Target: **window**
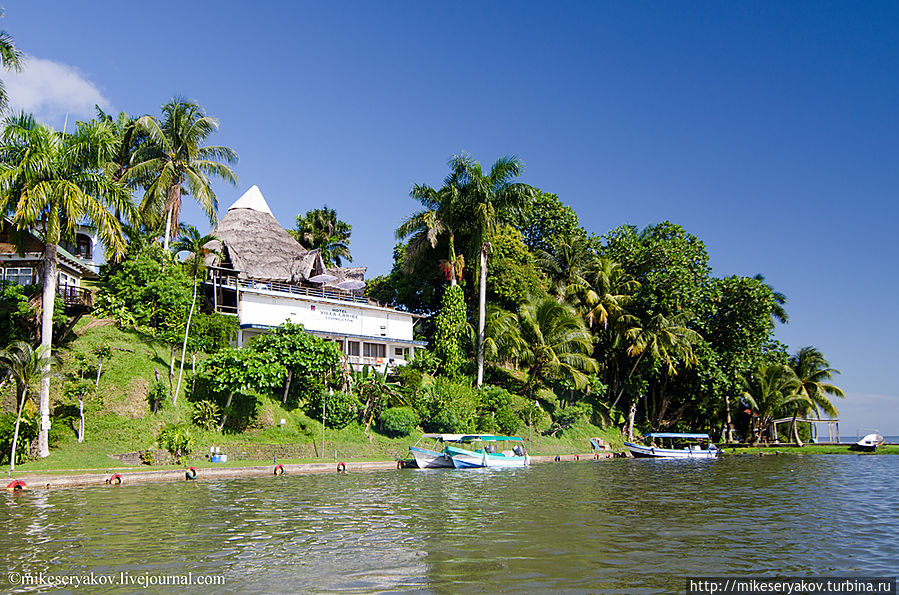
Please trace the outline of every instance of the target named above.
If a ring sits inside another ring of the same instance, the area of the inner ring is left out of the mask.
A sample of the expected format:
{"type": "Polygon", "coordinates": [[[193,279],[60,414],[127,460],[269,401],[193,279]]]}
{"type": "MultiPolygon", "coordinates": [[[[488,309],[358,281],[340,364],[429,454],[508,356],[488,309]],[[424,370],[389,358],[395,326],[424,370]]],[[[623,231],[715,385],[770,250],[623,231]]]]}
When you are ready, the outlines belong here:
{"type": "Polygon", "coordinates": [[[76,257],[87,260],[91,260],[92,256],[92,243],[89,237],[79,234],[76,239],[76,257]]]}
{"type": "Polygon", "coordinates": [[[21,285],[28,285],[32,284],[32,268],[28,267],[22,267],[18,268],[7,268],[5,271],[5,279],[9,282],[21,285]]]}
{"type": "Polygon", "coordinates": [[[359,342],[353,341],[347,341],[347,355],[354,356],[358,357],[360,353],[359,346],[359,342]]]}
{"type": "Polygon", "coordinates": [[[395,357],[399,357],[404,359],[408,359],[408,348],[396,347],[394,349],[394,355],[395,357]]]}
{"type": "Polygon", "coordinates": [[[366,357],[378,358],[382,358],[386,357],[386,345],[382,344],[367,343],[367,342],[363,344],[363,356],[366,357]]]}

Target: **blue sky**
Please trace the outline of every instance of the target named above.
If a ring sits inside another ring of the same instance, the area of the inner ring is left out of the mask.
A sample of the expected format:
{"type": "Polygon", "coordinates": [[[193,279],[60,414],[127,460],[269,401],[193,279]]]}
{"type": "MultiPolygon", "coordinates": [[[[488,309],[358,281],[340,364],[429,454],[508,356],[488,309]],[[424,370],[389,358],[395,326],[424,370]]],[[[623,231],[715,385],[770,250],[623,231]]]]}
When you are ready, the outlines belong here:
{"type": "MultiPolygon", "coordinates": [[[[586,229],[599,234],[626,223],[642,226],[668,219],[705,241],[716,276],[761,274],[788,297],[791,322],[776,333],[790,348],[815,344],[843,373],[837,380],[850,396],[839,404],[844,436],[868,427],[899,435],[899,379],[892,369],[899,354],[899,318],[896,314],[899,192],[899,5],[894,2],[688,2],[485,2],[481,3],[367,2],[172,2],[138,3],[93,1],[87,11],[80,2],[7,2],[2,25],[31,58],[24,75],[2,75],[14,104],[61,128],[64,120],[91,116],[93,103],[133,114],[154,113],[175,94],[195,99],[222,123],[212,141],[238,151],[240,188],[216,185],[222,211],[252,184],[258,184],[282,225],[289,228],[297,214],[326,203],[352,224],[355,264],[368,265],[371,277],[389,270],[395,226],[417,205],[407,196],[412,183],[441,184],[449,156],[465,150],[487,165],[501,155],[516,154],[527,164],[522,180],[555,194],[576,209],[586,229]]],[[[206,224],[196,208],[187,207],[184,217],[202,228],[206,224]]]]}

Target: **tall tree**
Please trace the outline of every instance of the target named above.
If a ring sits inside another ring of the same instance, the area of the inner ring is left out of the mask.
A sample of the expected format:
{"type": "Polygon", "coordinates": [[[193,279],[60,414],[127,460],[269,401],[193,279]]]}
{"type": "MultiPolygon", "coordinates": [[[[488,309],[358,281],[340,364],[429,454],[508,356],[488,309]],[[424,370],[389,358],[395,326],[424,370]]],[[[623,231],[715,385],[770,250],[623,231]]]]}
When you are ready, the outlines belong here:
{"type": "Polygon", "coordinates": [[[461,203],[468,214],[473,248],[479,252],[479,291],[478,337],[477,352],[477,387],[483,383],[483,374],[486,307],[486,287],[489,241],[502,223],[519,219],[523,208],[536,192],[531,186],[515,181],[523,169],[523,162],[515,156],[500,157],[491,167],[489,173],[484,173],[480,163],[467,154],[460,154],[450,159],[450,185],[460,189],[461,203]]]}
{"type": "Polygon", "coordinates": [[[438,190],[423,184],[416,184],[410,192],[410,196],[420,202],[424,208],[414,213],[405,219],[395,232],[398,240],[410,238],[406,248],[406,254],[404,260],[404,267],[409,273],[421,264],[428,249],[435,249],[440,239],[445,237],[448,242],[446,259],[441,259],[440,264],[450,286],[455,286],[463,274],[465,264],[463,254],[456,251],[456,234],[464,224],[466,214],[460,200],[460,189],[453,182],[452,177],[448,175],[442,188],[438,190]]]}
{"type": "Polygon", "coordinates": [[[191,322],[196,303],[198,288],[198,275],[204,263],[204,257],[209,251],[204,247],[210,242],[217,239],[214,235],[208,234],[202,237],[197,229],[191,226],[185,226],[179,240],[173,247],[176,254],[183,251],[190,253],[188,259],[193,285],[193,295],[185,327],[178,378],[173,397],[173,404],[176,404],[179,393],[183,375],[184,362],[191,322]]]}
{"type": "Polygon", "coordinates": [[[342,259],[352,262],[349,246],[351,231],[351,225],[339,219],[335,210],[325,205],[321,208],[310,210],[305,215],[296,217],[296,229],[290,232],[292,236],[306,248],[310,250],[318,249],[326,267],[342,266],[342,259]]]}
{"type": "Polygon", "coordinates": [[[796,415],[813,413],[819,417],[822,411],[832,417],[838,416],[838,410],[828,398],[829,395],[845,399],[845,394],[843,390],[828,382],[836,374],[840,374],[839,370],[834,369],[820,351],[814,347],[808,346],[799,349],[789,360],[789,364],[798,379],[797,391],[806,397],[805,406],[793,413],[792,431],[796,442],[801,443],[796,424],[796,415]]]}
{"type": "MultiPolygon", "coordinates": [[[[106,173],[105,167],[115,148],[115,133],[107,123],[79,123],[76,133],[67,136],[35,122],[32,116],[23,115],[7,119],[0,147],[0,212],[13,208],[13,223],[19,230],[31,230],[39,235],[43,243],[41,345],[45,347],[44,357],[49,370],[52,340],[52,318],[56,293],[57,273],[57,248],[60,241],[73,238],[77,223],[85,221],[94,226],[107,251],[107,256],[113,258],[125,252],[125,242],[119,220],[110,212],[110,208],[131,218],[133,209],[127,192],[106,173]]],[[[49,375],[41,380],[39,445],[42,458],[48,456],[49,404],[49,375]]]]}
{"type": "MultiPolygon", "coordinates": [[[[12,37],[4,30],[0,30],[0,63],[6,71],[13,71],[20,72],[24,65],[24,58],[23,54],[16,46],[12,37]]],[[[8,108],[8,96],[2,80],[0,80],[0,113],[6,112],[8,108]]],[[[3,9],[0,7],[0,17],[3,17],[3,9]]]]}
{"type": "Polygon", "coordinates": [[[135,158],[136,163],[131,167],[131,175],[140,180],[148,180],[147,189],[139,208],[144,219],[149,221],[165,219],[164,247],[168,252],[170,239],[175,236],[179,227],[179,216],[183,195],[192,196],[208,216],[211,224],[215,224],[218,205],[210,177],[216,177],[234,185],[238,184],[237,176],[227,164],[235,164],[238,159],[237,154],[226,146],[200,146],[219,126],[217,119],[206,115],[202,107],[195,102],[176,97],[162,107],[163,118],[161,122],[149,114],[137,119],[137,126],[148,135],[148,141],[135,158]]]}
{"type": "MultiPolygon", "coordinates": [[[[631,378],[645,356],[670,376],[677,375],[677,364],[691,365],[697,361],[691,346],[700,340],[699,334],[686,326],[688,316],[683,312],[668,318],[658,313],[646,320],[638,323],[627,330],[625,335],[628,346],[626,351],[628,356],[637,358],[626,380],[631,378]]],[[[628,438],[633,439],[633,428],[637,402],[635,397],[631,402],[628,426],[628,438]]],[[[624,385],[609,410],[613,409],[624,392],[624,385]]]]}
{"type": "Polygon", "coordinates": [[[51,367],[55,362],[55,358],[45,358],[48,349],[42,346],[34,351],[27,342],[18,341],[5,350],[0,351],[0,368],[4,368],[16,383],[16,401],[17,413],[10,455],[10,472],[15,471],[16,450],[22,412],[28,397],[28,392],[35,381],[51,375],[51,367]]]}

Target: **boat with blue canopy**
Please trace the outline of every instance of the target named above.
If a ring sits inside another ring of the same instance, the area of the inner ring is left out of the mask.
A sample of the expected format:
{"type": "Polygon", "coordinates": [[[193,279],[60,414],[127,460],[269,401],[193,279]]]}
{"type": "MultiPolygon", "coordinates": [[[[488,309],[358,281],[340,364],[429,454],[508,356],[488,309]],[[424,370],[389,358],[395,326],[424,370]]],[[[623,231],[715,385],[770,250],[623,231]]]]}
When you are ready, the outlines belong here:
{"type": "Polygon", "coordinates": [[[638,444],[625,442],[625,446],[630,450],[634,457],[647,458],[690,459],[712,459],[717,458],[720,451],[712,442],[708,434],[702,433],[650,433],[645,436],[645,444],[638,444]]]}
{"type": "Polygon", "coordinates": [[[493,467],[523,467],[530,464],[530,458],[525,451],[522,438],[496,435],[465,435],[459,440],[460,444],[470,444],[481,447],[472,450],[453,445],[447,445],[446,450],[447,455],[451,458],[453,466],[458,469],[493,467]],[[504,450],[502,446],[512,446],[504,450]]]}

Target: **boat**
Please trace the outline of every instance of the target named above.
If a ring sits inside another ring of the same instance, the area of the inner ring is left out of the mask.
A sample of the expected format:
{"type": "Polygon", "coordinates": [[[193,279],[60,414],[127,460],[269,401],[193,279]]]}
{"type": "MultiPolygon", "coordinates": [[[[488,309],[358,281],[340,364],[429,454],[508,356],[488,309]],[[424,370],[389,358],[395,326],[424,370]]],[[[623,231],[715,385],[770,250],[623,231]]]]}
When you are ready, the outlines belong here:
{"type": "Polygon", "coordinates": [[[647,458],[685,459],[716,459],[720,451],[712,442],[708,434],[698,433],[650,433],[645,436],[647,445],[625,442],[625,446],[630,450],[634,457],[647,458]]]}
{"type": "Polygon", "coordinates": [[[462,444],[484,444],[481,448],[474,450],[465,449],[460,446],[448,445],[446,449],[447,455],[451,458],[453,466],[458,469],[493,467],[523,467],[530,464],[530,459],[523,446],[523,438],[493,435],[465,435],[458,442],[462,444]],[[496,443],[506,443],[513,442],[517,443],[510,449],[497,452],[496,443]]]}
{"type": "Polygon", "coordinates": [[[855,443],[850,446],[850,450],[866,452],[872,452],[876,451],[877,447],[884,445],[884,437],[878,433],[874,432],[866,435],[855,443]]]}
{"type": "Polygon", "coordinates": [[[460,434],[424,434],[414,446],[409,447],[410,452],[414,458],[419,468],[454,468],[452,460],[446,452],[447,443],[458,443],[466,435],[460,434]],[[419,445],[423,442],[428,440],[435,440],[434,448],[427,448],[419,445]]]}

